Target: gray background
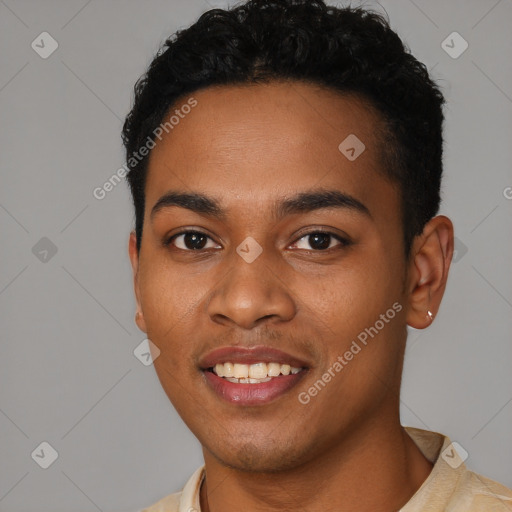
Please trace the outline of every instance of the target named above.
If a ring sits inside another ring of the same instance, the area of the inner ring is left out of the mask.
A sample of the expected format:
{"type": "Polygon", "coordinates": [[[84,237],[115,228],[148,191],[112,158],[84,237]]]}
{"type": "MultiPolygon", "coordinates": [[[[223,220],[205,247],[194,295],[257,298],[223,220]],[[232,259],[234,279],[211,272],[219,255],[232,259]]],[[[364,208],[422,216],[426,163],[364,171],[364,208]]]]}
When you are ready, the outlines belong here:
{"type": "MultiPolygon", "coordinates": [[[[223,6],[227,3],[198,0],[105,1],[95,0],[0,0],[0,215],[1,229],[0,312],[3,332],[0,347],[0,512],[135,511],[180,488],[202,460],[199,445],[173,410],[151,366],[144,366],[132,353],[145,337],[132,321],[135,312],[127,244],[133,218],[128,188],[123,182],[99,201],[92,194],[124,164],[120,135],[122,120],[130,108],[132,87],[167,35],[189,24],[211,6],[223,6]],[[43,30],[49,32],[60,46],[49,58],[43,59],[30,46],[43,30]],[[41,469],[30,455],[45,440],[60,454],[48,469],[41,469]]],[[[512,343],[512,276],[510,272],[512,203],[512,137],[512,0],[432,1],[395,0],[364,4],[388,11],[392,24],[412,50],[439,79],[448,100],[442,212],[453,218],[457,237],[457,251],[442,308],[433,325],[425,331],[411,330],[406,356],[402,402],[402,423],[443,432],[466,448],[470,468],[512,487],[512,343]],[[467,50],[455,60],[440,45],[455,30],[470,44],[467,50]]]]}

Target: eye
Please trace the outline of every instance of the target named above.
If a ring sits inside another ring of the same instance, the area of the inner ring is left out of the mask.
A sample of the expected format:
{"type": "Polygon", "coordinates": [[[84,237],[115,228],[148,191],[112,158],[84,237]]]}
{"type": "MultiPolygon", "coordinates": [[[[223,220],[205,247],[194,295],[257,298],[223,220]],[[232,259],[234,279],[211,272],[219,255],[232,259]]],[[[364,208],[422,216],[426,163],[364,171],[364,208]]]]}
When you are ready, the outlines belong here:
{"type": "MultiPolygon", "coordinates": [[[[292,245],[296,248],[307,250],[312,250],[316,252],[329,250],[337,246],[345,247],[351,244],[349,240],[333,233],[324,231],[317,230],[303,235],[292,245]],[[333,245],[336,240],[339,243],[333,245]],[[302,242],[303,246],[299,247],[302,242]]],[[[185,231],[174,235],[164,242],[165,247],[172,245],[178,249],[189,252],[215,248],[220,248],[209,236],[202,232],[198,231],[185,231]]]]}
{"type": "Polygon", "coordinates": [[[330,244],[336,240],[336,241],[340,242],[336,245],[343,247],[350,245],[350,241],[336,234],[324,231],[314,231],[304,235],[296,242],[292,245],[296,246],[302,242],[304,247],[296,247],[300,249],[319,251],[325,251],[337,246],[330,244]]]}
{"type": "Polygon", "coordinates": [[[199,231],[187,231],[185,232],[177,233],[168,239],[164,244],[167,246],[173,245],[179,249],[186,251],[198,251],[210,248],[215,248],[215,242],[213,247],[207,247],[208,240],[213,243],[213,240],[207,235],[199,231]]]}

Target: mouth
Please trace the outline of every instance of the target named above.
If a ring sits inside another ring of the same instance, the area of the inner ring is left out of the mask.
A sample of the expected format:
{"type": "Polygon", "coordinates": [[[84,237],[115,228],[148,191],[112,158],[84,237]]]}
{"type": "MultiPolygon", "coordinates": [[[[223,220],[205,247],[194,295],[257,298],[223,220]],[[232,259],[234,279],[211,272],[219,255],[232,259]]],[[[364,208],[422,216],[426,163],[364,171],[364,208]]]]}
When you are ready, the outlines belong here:
{"type": "Polygon", "coordinates": [[[201,369],[210,388],[222,399],[236,405],[262,405],[274,400],[288,392],[297,385],[307,372],[308,368],[304,362],[285,353],[268,347],[256,347],[252,349],[248,349],[241,347],[227,347],[216,350],[203,359],[201,369]]]}
{"type": "Polygon", "coordinates": [[[259,362],[251,365],[245,364],[227,362],[225,363],[218,363],[213,367],[206,369],[212,372],[219,377],[223,378],[232,383],[253,384],[257,384],[270,381],[280,376],[294,375],[299,373],[304,368],[293,367],[288,364],[282,364],[275,362],[266,363],[264,362],[259,362]]]}

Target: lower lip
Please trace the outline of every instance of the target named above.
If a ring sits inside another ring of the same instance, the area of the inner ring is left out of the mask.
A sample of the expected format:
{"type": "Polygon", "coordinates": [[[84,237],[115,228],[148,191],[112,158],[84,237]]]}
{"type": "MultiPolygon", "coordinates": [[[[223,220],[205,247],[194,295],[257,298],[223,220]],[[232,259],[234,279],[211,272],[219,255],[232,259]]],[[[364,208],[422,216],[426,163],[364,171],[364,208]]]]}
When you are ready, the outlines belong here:
{"type": "Polygon", "coordinates": [[[283,395],[298,383],[306,372],[303,370],[297,374],[283,375],[273,378],[269,381],[255,384],[248,384],[232,383],[210,371],[206,370],[204,372],[207,382],[214,392],[223,399],[235,405],[260,405],[265,404],[283,395]]]}

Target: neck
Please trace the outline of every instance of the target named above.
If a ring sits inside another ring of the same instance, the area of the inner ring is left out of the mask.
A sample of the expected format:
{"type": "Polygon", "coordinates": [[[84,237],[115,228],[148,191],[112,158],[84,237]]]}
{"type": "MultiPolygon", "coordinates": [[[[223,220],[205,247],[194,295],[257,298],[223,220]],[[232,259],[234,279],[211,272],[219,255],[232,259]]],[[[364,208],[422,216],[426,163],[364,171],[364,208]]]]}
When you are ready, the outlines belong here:
{"type": "Polygon", "coordinates": [[[311,512],[322,512],[334,510],[350,510],[380,512],[396,511],[405,505],[429,475],[432,465],[423,455],[398,421],[390,424],[367,425],[348,436],[341,442],[316,458],[291,470],[270,474],[253,473],[226,467],[204,448],[203,452],[205,460],[206,478],[200,494],[201,512],[228,512],[242,510],[263,510],[271,512],[292,509],[307,510],[311,512]]]}

